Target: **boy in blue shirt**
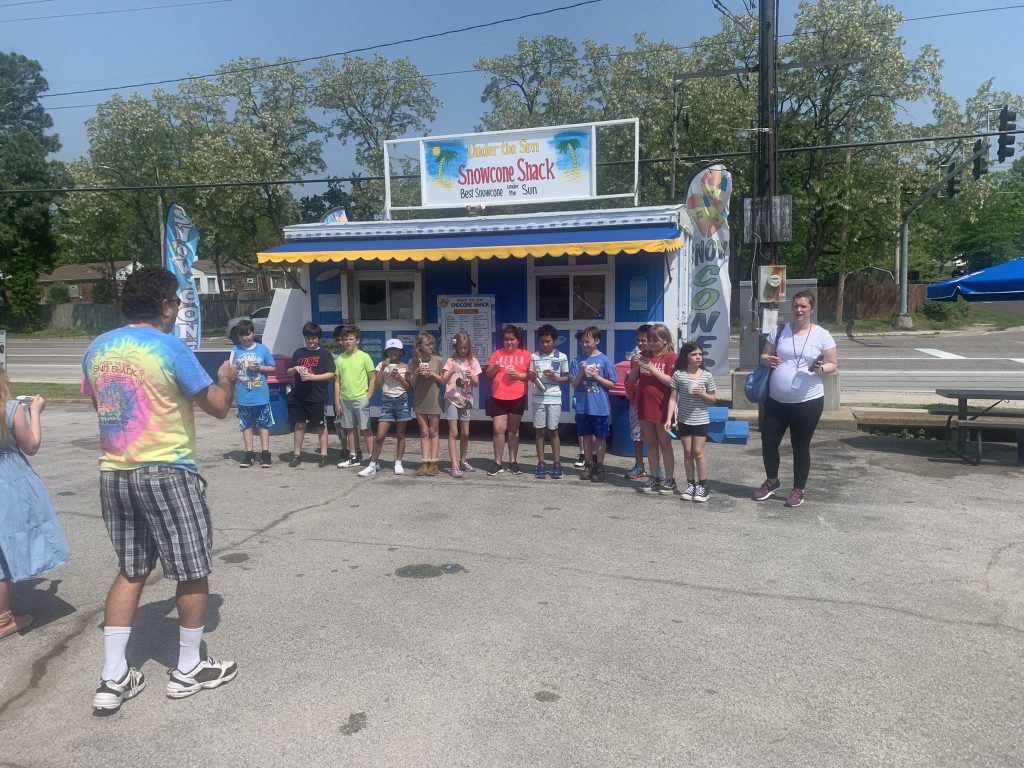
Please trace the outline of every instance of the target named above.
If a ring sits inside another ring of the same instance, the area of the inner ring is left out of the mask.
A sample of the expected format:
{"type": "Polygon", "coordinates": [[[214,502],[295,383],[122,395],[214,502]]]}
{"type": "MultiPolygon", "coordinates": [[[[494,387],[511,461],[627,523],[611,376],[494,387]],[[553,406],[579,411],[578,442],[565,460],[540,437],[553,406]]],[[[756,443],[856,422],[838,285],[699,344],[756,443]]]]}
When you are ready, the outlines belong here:
{"type": "Polygon", "coordinates": [[[231,354],[237,373],[235,388],[238,420],[243,436],[245,455],[239,466],[246,469],[256,464],[253,441],[254,429],[258,429],[261,449],[261,468],[271,466],[271,456],[269,444],[269,430],[275,423],[270,406],[270,400],[266,374],[274,372],[276,363],[268,347],[255,341],[255,328],[251,320],[241,320],[231,331],[231,339],[235,344],[231,354]]]}
{"type": "Polygon", "coordinates": [[[579,479],[602,483],[605,479],[604,464],[609,433],[610,409],[609,389],[613,387],[617,380],[613,364],[609,358],[597,349],[603,334],[596,326],[589,326],[580,333],[580,343],[584,356],[573,362],[571,372],[577,431],[581,453],[586,457],[596,456],[595,460],[587,462],[579,479]]]}

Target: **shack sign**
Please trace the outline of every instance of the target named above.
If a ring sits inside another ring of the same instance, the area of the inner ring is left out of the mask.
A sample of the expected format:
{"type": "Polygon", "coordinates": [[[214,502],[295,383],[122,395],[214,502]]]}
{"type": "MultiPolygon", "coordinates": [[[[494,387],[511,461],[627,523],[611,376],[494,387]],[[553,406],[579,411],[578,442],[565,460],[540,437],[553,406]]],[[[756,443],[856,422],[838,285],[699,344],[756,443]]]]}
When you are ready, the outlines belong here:
{"type": "Polygon", "coordinates": [[[421,187],[423,207],[444,207],[517,204],[584,199],[594,195],[596,182],[594,130],[592,126],[561,127],[452,136],[420,140],[421,187]]]}

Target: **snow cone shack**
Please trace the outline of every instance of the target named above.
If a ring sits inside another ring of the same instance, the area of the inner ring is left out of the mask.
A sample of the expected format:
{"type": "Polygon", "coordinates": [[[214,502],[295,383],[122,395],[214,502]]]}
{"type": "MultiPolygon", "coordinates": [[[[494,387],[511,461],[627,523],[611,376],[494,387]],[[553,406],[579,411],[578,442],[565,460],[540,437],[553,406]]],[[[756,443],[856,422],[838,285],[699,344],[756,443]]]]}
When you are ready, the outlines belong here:
{"type": "MultiPolygon", "coordinates": [[[[328,339],[340,323],[361,328],[361,347],[376,361],[383,359],[384,340],[397,336],[410,348],[419,331],[435,335],[439,355],[448,356],[455,331],[466,331],[483,366],[501,342],[502,328],[509,323],[526,329],[526,348],[536,350],[536,328],[548,323],[558,329],[557,347],[572,360],[579,354],[575,333],[592,324],[604,332],[601,348],[614,361],[623,361],[635,345],[635,329],[642,323],[665,322],[681,342],[691,338],[702,342],[724,391],[728,391],[729,300],[727,219],[731,177],[721,164],[703,168],[691,183],[685,206],[638,207],[638,120],[628,120],[533,129],[388,141],[384,152],[388,174],[382,220],[366,222],[336,221],[285,227],[285,243],[258,254],[259,263],[295,266],[298,287],[276,291],[263,340],[276,355],[288,355],[302,345],[301,326],[309,319],[321,325],[328,339]],[[599,195],[598,143],[603,129],[633,130],[632,186],[624,190],[599,195]],[[420,170],[419,205],[392,206],[391,169],[395,152],[411,145],[420,170]],[[612,199],[629,199],[635,207],[490,215],[486,207],[612,199]],[[458,210],[456,217],[395,219],[395,211],[458,210]]],[[[489,385],[484,376],[474,418],[481,419],[489,385]]],[[[575,422],[568,391],[564,399],[563,422],[575,422]]]]}

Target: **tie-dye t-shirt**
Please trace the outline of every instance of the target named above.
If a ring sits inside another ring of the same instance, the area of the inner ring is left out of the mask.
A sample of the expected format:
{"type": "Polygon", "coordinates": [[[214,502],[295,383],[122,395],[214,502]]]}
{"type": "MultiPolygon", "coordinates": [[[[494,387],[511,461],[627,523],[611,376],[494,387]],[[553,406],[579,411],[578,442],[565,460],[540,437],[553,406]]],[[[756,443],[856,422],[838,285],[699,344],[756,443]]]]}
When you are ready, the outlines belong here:
{"type": "Polygon", "coordinates": [[[99,417],[102,470],[129,470],[148,465],[171,465],[195,472],[195,427],[192,397],[207,388],[213,383],[194,355],[180,339],[148,326],[126,326],[99,336],[89,347],[83,360],[82,392],[94,399],[99,417]]]}

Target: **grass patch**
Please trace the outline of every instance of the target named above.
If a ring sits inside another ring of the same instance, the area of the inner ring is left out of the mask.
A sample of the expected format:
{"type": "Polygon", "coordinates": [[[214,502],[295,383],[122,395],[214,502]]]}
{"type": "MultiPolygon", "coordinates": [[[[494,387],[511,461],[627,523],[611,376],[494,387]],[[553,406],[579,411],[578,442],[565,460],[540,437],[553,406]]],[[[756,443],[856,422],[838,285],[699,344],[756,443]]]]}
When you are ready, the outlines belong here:
{"type": "MultiPolygon", "coordinates": [[[[913,330],[960,330],[973,326],[982,325],[987,326],[992,330],[1003,330],[1024,326],[1024,316],[1017,314],[997,310],[976,304],[959,301],[955,303],[930,302],[928,311],[919,311],[912,315],[913,330]]],[[[872,320],[855,320],[852,325],[853,336],[859,333],[899,333],[900,329],[895,328],[893,319],[874,319],[872,320]]],[[[849,323],[841,325],[833,321],[825,321],[820,324],[834,334],[846,334],[850,329],[849,323]]]]}
{"type": "Polygon", "coordinates": [[[48,400],[71,400],[88,402],[88,398],[81,394],[80,385],[68,383],[15,382],[11,383],[12,396],[19,395],[41,395],[48,400]]]}

